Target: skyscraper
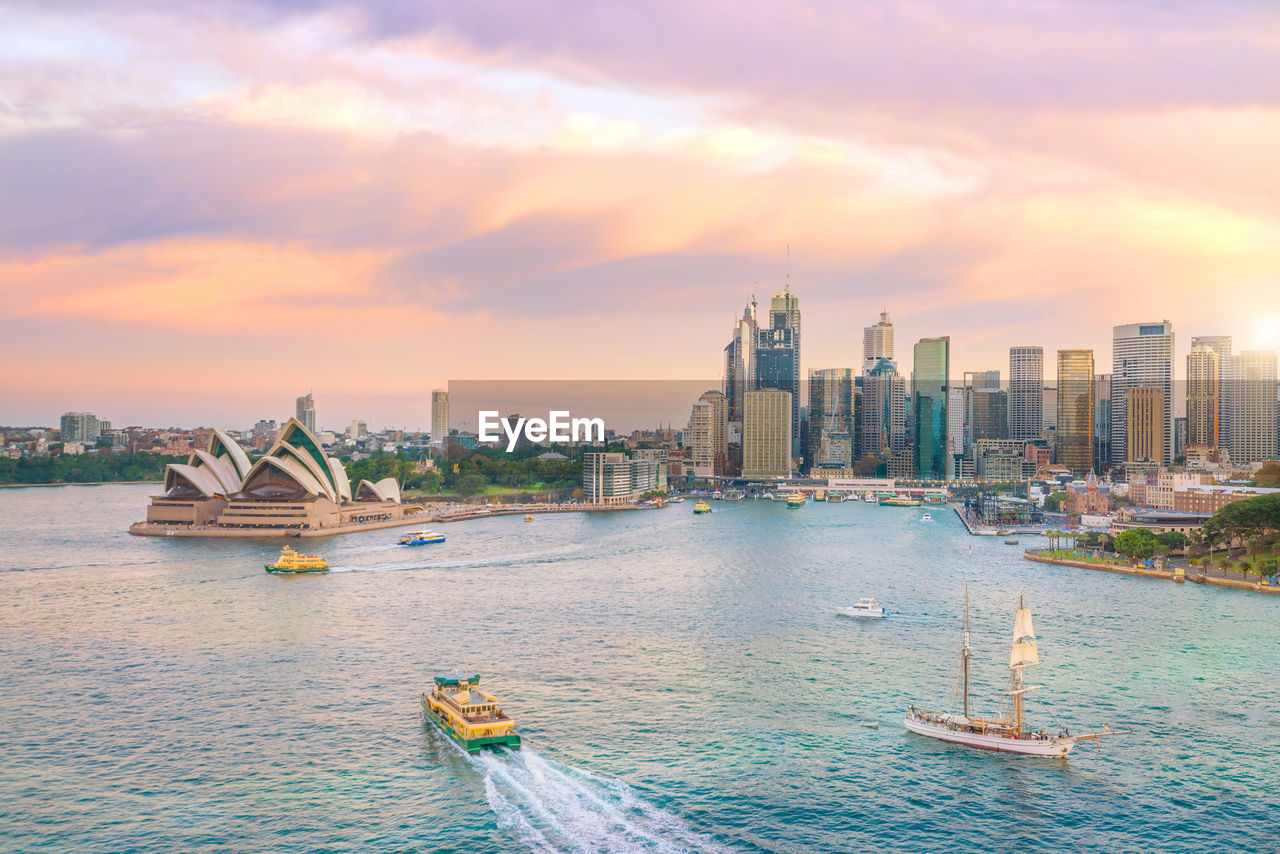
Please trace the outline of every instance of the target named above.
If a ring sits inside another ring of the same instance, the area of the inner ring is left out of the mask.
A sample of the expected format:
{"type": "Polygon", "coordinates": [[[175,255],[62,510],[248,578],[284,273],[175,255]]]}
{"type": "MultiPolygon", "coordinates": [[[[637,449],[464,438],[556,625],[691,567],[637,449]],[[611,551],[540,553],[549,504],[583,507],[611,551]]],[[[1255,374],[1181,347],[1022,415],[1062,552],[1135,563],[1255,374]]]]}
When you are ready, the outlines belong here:
{"type": "Polygon", "coordinates": [[[809,375],[809,446],[806,450],[806,458],[810,468],[826,466],[847,466],[853,463],[854,409],[854,381],[852,369],[813,369],[809,375]]]}
{"type": "Polygon", "coordinates": [[[950,459],[948,436],[947,402],[949,382],[949,337],[923,338],[914,345],[913,400],[915,471],[920,478],[945,481],[951,474],[948,463],[950,459]]]}
{"type": "Polygon", "coordinates": [[[743,445],[743,465],[742,476],[748,478],[765,478],[790,477],[792,473],[792,457],[791,446],[793,405],[789,391],[772,388],[766,388],[748,392],[744,396],[743,445]]]}
{"type": "Polygon", "coordinates": [[[1228,447],[1232,437],[1231,422],[1231,391],[1233,342],[1231,336],[1192,336],[1191,341],[1191,348],[1206,347],[1213,350],[1218,355],[1218,447],[1228,447]]]}
{"type": "Polygon", "coordinates": [[[1166,457],[1165,441],[1167,437],[1171,440],[1171,431],[1167,434],[1165,428],[1166,399],[1163,389],[1147,386],[1131,386],[1126,391],[1125,400],[1126,422],[1125,441],[1126,455],[1124,459],[1127,464],[1143,463],[1160,466],[1166,457]]]}
{"type": "Polygon", "coordinates": [[[67,412],[60,417],[60,438],[63,443],[80,443],[88,445],[95,445],[100,438],[101,432],[98,418],[94,414],[87,412],[67,412]]]}
{"type": "Polygon", "coordinates": [[[1008,400],[1009,434],[1010,439],[1027,440],[1041,439],[1044,427],[1043,414],[1044,391],[1043,386],[1043,348],[1036,346],[1021,346],[1010,348],[1010,380],[1008,400]]]}
{"type": "Polygon", "coordinates": [[[863,373],[869,372],[878,362],[882,358],[892,361],[894,357],[894,328],[887,311],[880,313],[880,319],[878,323],[864,328],[864,356],[863,373]]]}
{"type": "Polygon", "coordinates": [[[1073,474],[1084,476],[1094,469],[1094,362],[1092,349],[1058,350],[1057,373],[1057,423],[1055,433],[1058,464],[1071,470],[1073,474]]]}
{"type": "Polygon", "coordinates": [[[1230,454],[1233,463],[1246,463],[1275,459],[1280,451],[1277,447],[1277,354],[1273,351],[1247,351],[1232,357],[1231,396],[1232,412],[1230,454]]]}
{"type": "Polygon", "coordinates": [[[719,390],[710,390],[702,395],[693,406],[689,422],[683,434],[682,445],[689,450],[695,477],[708,477],[723,473],[727,452],[727,399],[719,390]]]}
{"type": "Polygon", "coordinates": [[[863,377],[861,403],[856,440],[858,444],[856,455],[860,458],[871,456],[885,457],[905,451],[907,447],[906,418],[906,381],[898,372],[892,361],[882,357],[863,377]]]}
{"type": "Polygon", "coordinates": [[[1111,384],[1111,453],[1113,461],[1129,461],[1137,459],[1130,453],[1126,443],[1129,434],[1127,411],[1128,392],[1132,388],[1144,387],[1157,389],[1162,393],[1163,417],[1162,458],[1155,463],[1167,465],[1172,461],[1173,441],[1172,390],[1172,360],[1174,341],[1172,325],[1167,321],[1159,323],[1144,323],[1115,326],[1113,332],[1113,366],[1111,384]]]}
{"type": "Polygon", "coordinates": [[[296,399],[296,419],[310,432],[315,434],[315,410],[313,396],[310,391],[307,394],[296,399]]]}
{"type": "Polygon", "coordinates": [[[1008,394],[1001,388],[1000,370],[964,373],[965,436],[963,450],[967,453],[977,441],[987,439],[1008,439],[1008,394]]]}
{"type": "Polygon", "coordinates": [[[450,422],[449,395],[447,389],[433,389],[432,394],[432,408],[431,437],[433,441],[444,444],[450,433],[450,422]]]}
{"type": "Polygon", "coordinates": [[[1111,463],[1110,445],[1111,425],[1110,374],[1099,374],[1095,376],[1094,417],[1095,466],[1099,469],[1111,463]]]}
{"type": "Polygon", "coordinates": [[[800,376],[800,313],[797,299],[788,292],[774,293],[771,302],[769,328],[758,328],[755,355],[755,390],[776,389],[788,392],[792,410],[789,424],[791,431],[791,456],[799,456],[798,441],[799,437],[801,389],[800,376]]]}
{"type": "Polygon", "coordinates": [[[755,354],[758,338],[758,326],[756,316],[756,303],[754,297],[744,310],[741,318],[735,322],[731,340],[724,350],[724,378],[723,391],[728,405],[728,421],[741,423],[743,416],[743,393],[755,389],[755,354]]]}
{"type": "Polygon", "coordinates": [[[1221,434],[1220,411],[1220,357],[1217,351],[1209,346],[1193,344],[1187,359],[1187,440],[1189,447],[1215,448],[1225,444],[1221,434]]]}

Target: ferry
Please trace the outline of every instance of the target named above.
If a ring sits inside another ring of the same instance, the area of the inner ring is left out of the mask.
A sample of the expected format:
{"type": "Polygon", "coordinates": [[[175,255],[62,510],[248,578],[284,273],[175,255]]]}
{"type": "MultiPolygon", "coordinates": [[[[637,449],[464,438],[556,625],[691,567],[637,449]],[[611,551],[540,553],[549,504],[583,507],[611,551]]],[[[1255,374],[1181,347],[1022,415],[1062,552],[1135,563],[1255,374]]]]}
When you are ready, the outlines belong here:
{"type": "Polygon", "coordinates": [[[855,605],[845,608],[837,609],[836,615],[858,618],[869,618],[878,619],[886,617],[888,612],[872,598],[860,598],[855,605]]]}
{"type": "Polygon", "coordinates": [[[686,500],[680,496],[674,496],[669,499],[669,503],[682,503],[686,500]]]}
{"type": "Polygon", "coordinates": [[[701,514],[710,513],[712,508],[706,501],[700,500],[695,505],[693,512],[696,514],[701,514]]]}
{"type": "Polygon", "coordinates": [[[524,516],[524,521],[527,522],[532,522],[534,521],[534,517],[532,514],[528,514],[524,516]]]}
{"type": "Polygon", "coordinates": [[[804,506],[806,503],[805,495],[797,493],[787,497],[786,501],[788,509],[797,509],[804,506]]]}
{"type": "Polygon", "coordinates": [[[744,491],[739,489],[725,489],[723,496],[723,500],[730,501],[740,501],[744,499],[745,495],[744,491]]]}
{"type": "Polygon", "coordinates": [[[1019,540],[1015,538],[1004,538],[1004,544],[1009,545],[1015,545],[1019,544],[1019,540]]]}
{"type": "Polygon", "coordinates": [[[968,611],[968,595],[966,590],[965,619],[961,657],[963,713],[938,712],[911,705],[906,713],[904,724],[909,731],[946,742],[993,751],[1050,757],[1066,757],[1077,743],[1088,740],[1098,741],[1104,736],[1127,734],[1132,730],[1113,730],[1104,725],[1102,731],[1074,736],[1065,726],[1055,734],[1029,728],[1024,718],[1024,694],[1042,686],[1026,685],[1024,670],[1040,664],[1031,613],[1020,598],[1016,612],[1009,664],[1012,688],[1006,693],[1012,697],[1013,714],[977,719],[970,712],[969,683],[971,650],[968,611]]]}
{"type": "Polygon", "coordinates": [[[470,754],[478,754],[484,747],[521,749],[521,738],[512,720],[500,709],[496,697],[478,689],[479,675],[452,674],[434,677],[434,690],[421,694],[421,704],[426,718],[470,754]]]}
{"type": "Polygon", "coordinates": [[[318,555],[304,555],[294,551],[291,547],[286,545],[275,563],[265,565],[265,570],[270,573],[320,573],[329,571],[329,566],[326,559],[318,555]]]}
{"type": "Polygon", "coordinates": [[[445,542],[446,538],[445,535],[429,531],[424,530],[422,531],[415,531],[406,533],[399,538],[398,544],[403,545],[416,546],[420,545],[440,543],[445,542]]]}
{"type": "Polygon", "coordinates": [[[882,497],[878,503],[882,506],[910,507],[921,506],[921,501],[904,496],[895,495],[891,497],[882,497]]]}

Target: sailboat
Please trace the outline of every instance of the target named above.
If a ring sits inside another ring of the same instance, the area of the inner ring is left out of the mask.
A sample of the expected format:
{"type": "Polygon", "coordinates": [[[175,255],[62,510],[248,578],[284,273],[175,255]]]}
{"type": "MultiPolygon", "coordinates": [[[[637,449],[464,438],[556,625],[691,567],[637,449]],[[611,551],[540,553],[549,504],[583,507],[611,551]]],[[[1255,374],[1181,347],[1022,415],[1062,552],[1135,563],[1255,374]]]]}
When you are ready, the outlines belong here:
{"type": "Polygon", "coordinates": [[[1025,669],[1040,664],[1031,613],[1020,596],[1015,616],[1014,632],[1010,655],[1012,715],[989,718],[971,718],[969,684],[971,651],[969,622],[968,593],[966,588],[964,635],[961,649],[963,714],[943,713],[912,706],[908,709],[904,722],[907,729],[918,734],[957,744],[989,750],[1029,755],[1066,757],[1078,742],[1093,740],[1098,744],[1103,736],[1125,734],[1131,730],[1115,730],[1105,726],[1100,732],[1076,735],[1063,727],[1055,734],[1029,728],[1024,718],[1024,695],[1042,686],[1026,685],[1025,669]]]}

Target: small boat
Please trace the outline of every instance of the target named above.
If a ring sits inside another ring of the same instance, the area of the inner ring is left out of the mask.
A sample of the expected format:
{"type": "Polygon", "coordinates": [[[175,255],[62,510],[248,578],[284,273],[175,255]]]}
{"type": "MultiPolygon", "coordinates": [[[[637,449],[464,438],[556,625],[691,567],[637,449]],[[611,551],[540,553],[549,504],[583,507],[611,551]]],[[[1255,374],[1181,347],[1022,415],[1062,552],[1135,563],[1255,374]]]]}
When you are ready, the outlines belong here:
{"type": "Polygon", "coordinates": [[[532,514],[528,514],[524,516],[524,521],[527,522],[532,522],[534,521],[534,517],[532,514]]]}
{"type": "Polygon", "coordinates": [[[445,535],[429,531],[428,530],[408,532],[399,538],[398,544],[402,545],[415,546],[445,542],[446,538],[445,535]]]}
{"type": "Polygon", "coordinates": [[[921,521],[932,521],[932,515],[927,512],[921,516],[921,521]]]}
{"type": "Polygon", "coordinates": [[[1015,545],[1019,544],[1019,540],[1012,538],[1007,538],[1004,540],[1004,544],[1009,545],[1015,545]]]}
{"type": "Polygon", "coordinates": [[[856,605],[836,610],[836,615],[841,616],[877,619],[884,618],[889,613],[872,598],[860,598],[856,605]]]}
{"type": "Polygon", "coordinates": [[[703,514],[710,513],[712,508],[706,501],[700,500],[695,505],[693,512],[696,514],[703,514]]]}
{"type": "Polygon", "coordinates": [[[669,499],[669,503],[684,503],[685,499],[681,496],[674,496],[669,499]]]}
{"type": "Polygon", "coordinates": [[[804,506],[806,502],[806,497],[802,494],[795,494],[787,497],[786,502],[789,509],[797,509],[804,506]]]}
{"type": "Polygon", "coordinates": [[[282,550],[280,556],[275,563],[265,565],[265,570],[270,573],[320,573],[329,571],[329,566],[326,559],[318,555],[304,555],[294,551],[291,547],[286,545],[282,550]]]}
{"type": "Polygon", "coordinates": [[[426,718],[470,754],[478,754],[484,747],[520,749],[522,740],[512,720],[500,709],[496,697],[478,689],[479,675],[452,674],[434,677],[433,691],[421,694],[421,704],[426,718]]]}
{"type": "Polygon", "coordinates": [[[1174,569],[1173,576],[1174,583],[1184,583],[1186,579],[1184,568],[1179,567],[1174,569]]]}
{"type": "Polygon", "coordinates": [[[1112,730],[1104,725],[1100,732],[1073,736],[1064,726],[1056,735],[1029,728],[1024,719],[1024,694],[1041,686],[1026,685],[1024,669],[1040,664],[1031,614],[1020,597],[1016,613],[1009,665],[1013,714],[975,719],[970,712],[969,683],[971,649],[968,615],[968,595],[966,590],[965,623],[961,653],[963,713],[946,713],[910,706],[903,722],[909,731],[946,742],[993,751],[1051,757],[1065,757],[1077,743],[1090,739],[1098,741],[1104,736],[1126,734],[1132,730],[1112,730]]]}

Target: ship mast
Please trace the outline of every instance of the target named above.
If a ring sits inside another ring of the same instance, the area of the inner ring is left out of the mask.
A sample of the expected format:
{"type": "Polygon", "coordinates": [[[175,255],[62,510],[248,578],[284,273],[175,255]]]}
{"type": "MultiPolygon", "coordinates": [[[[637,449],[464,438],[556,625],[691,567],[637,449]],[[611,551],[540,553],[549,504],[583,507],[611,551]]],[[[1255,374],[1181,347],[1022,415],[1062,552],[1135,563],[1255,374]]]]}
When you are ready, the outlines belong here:
{"type": "Polygon", "coordinates": [[[1040,665],[1031,614],[1024,604],[1023,598],[1020,594],[1019,604],[1015,617],[1015,625],[1009,665],[1012,673],[1012,693],[1014,700],[1016,731],[1022,732],[1022,699],[1025,692],[1032,689],[1025,686],[1025,667],[1040,665]]]}
{"type": "Polygon", "coordinates": [[[969,700],[969,668],[970,650],[969,601],[968,589],[966,584],[965,593],[965,625],[962,650],[963,682],[963,704],[964,716],[968,719],[970,715],[969,700]]]}

